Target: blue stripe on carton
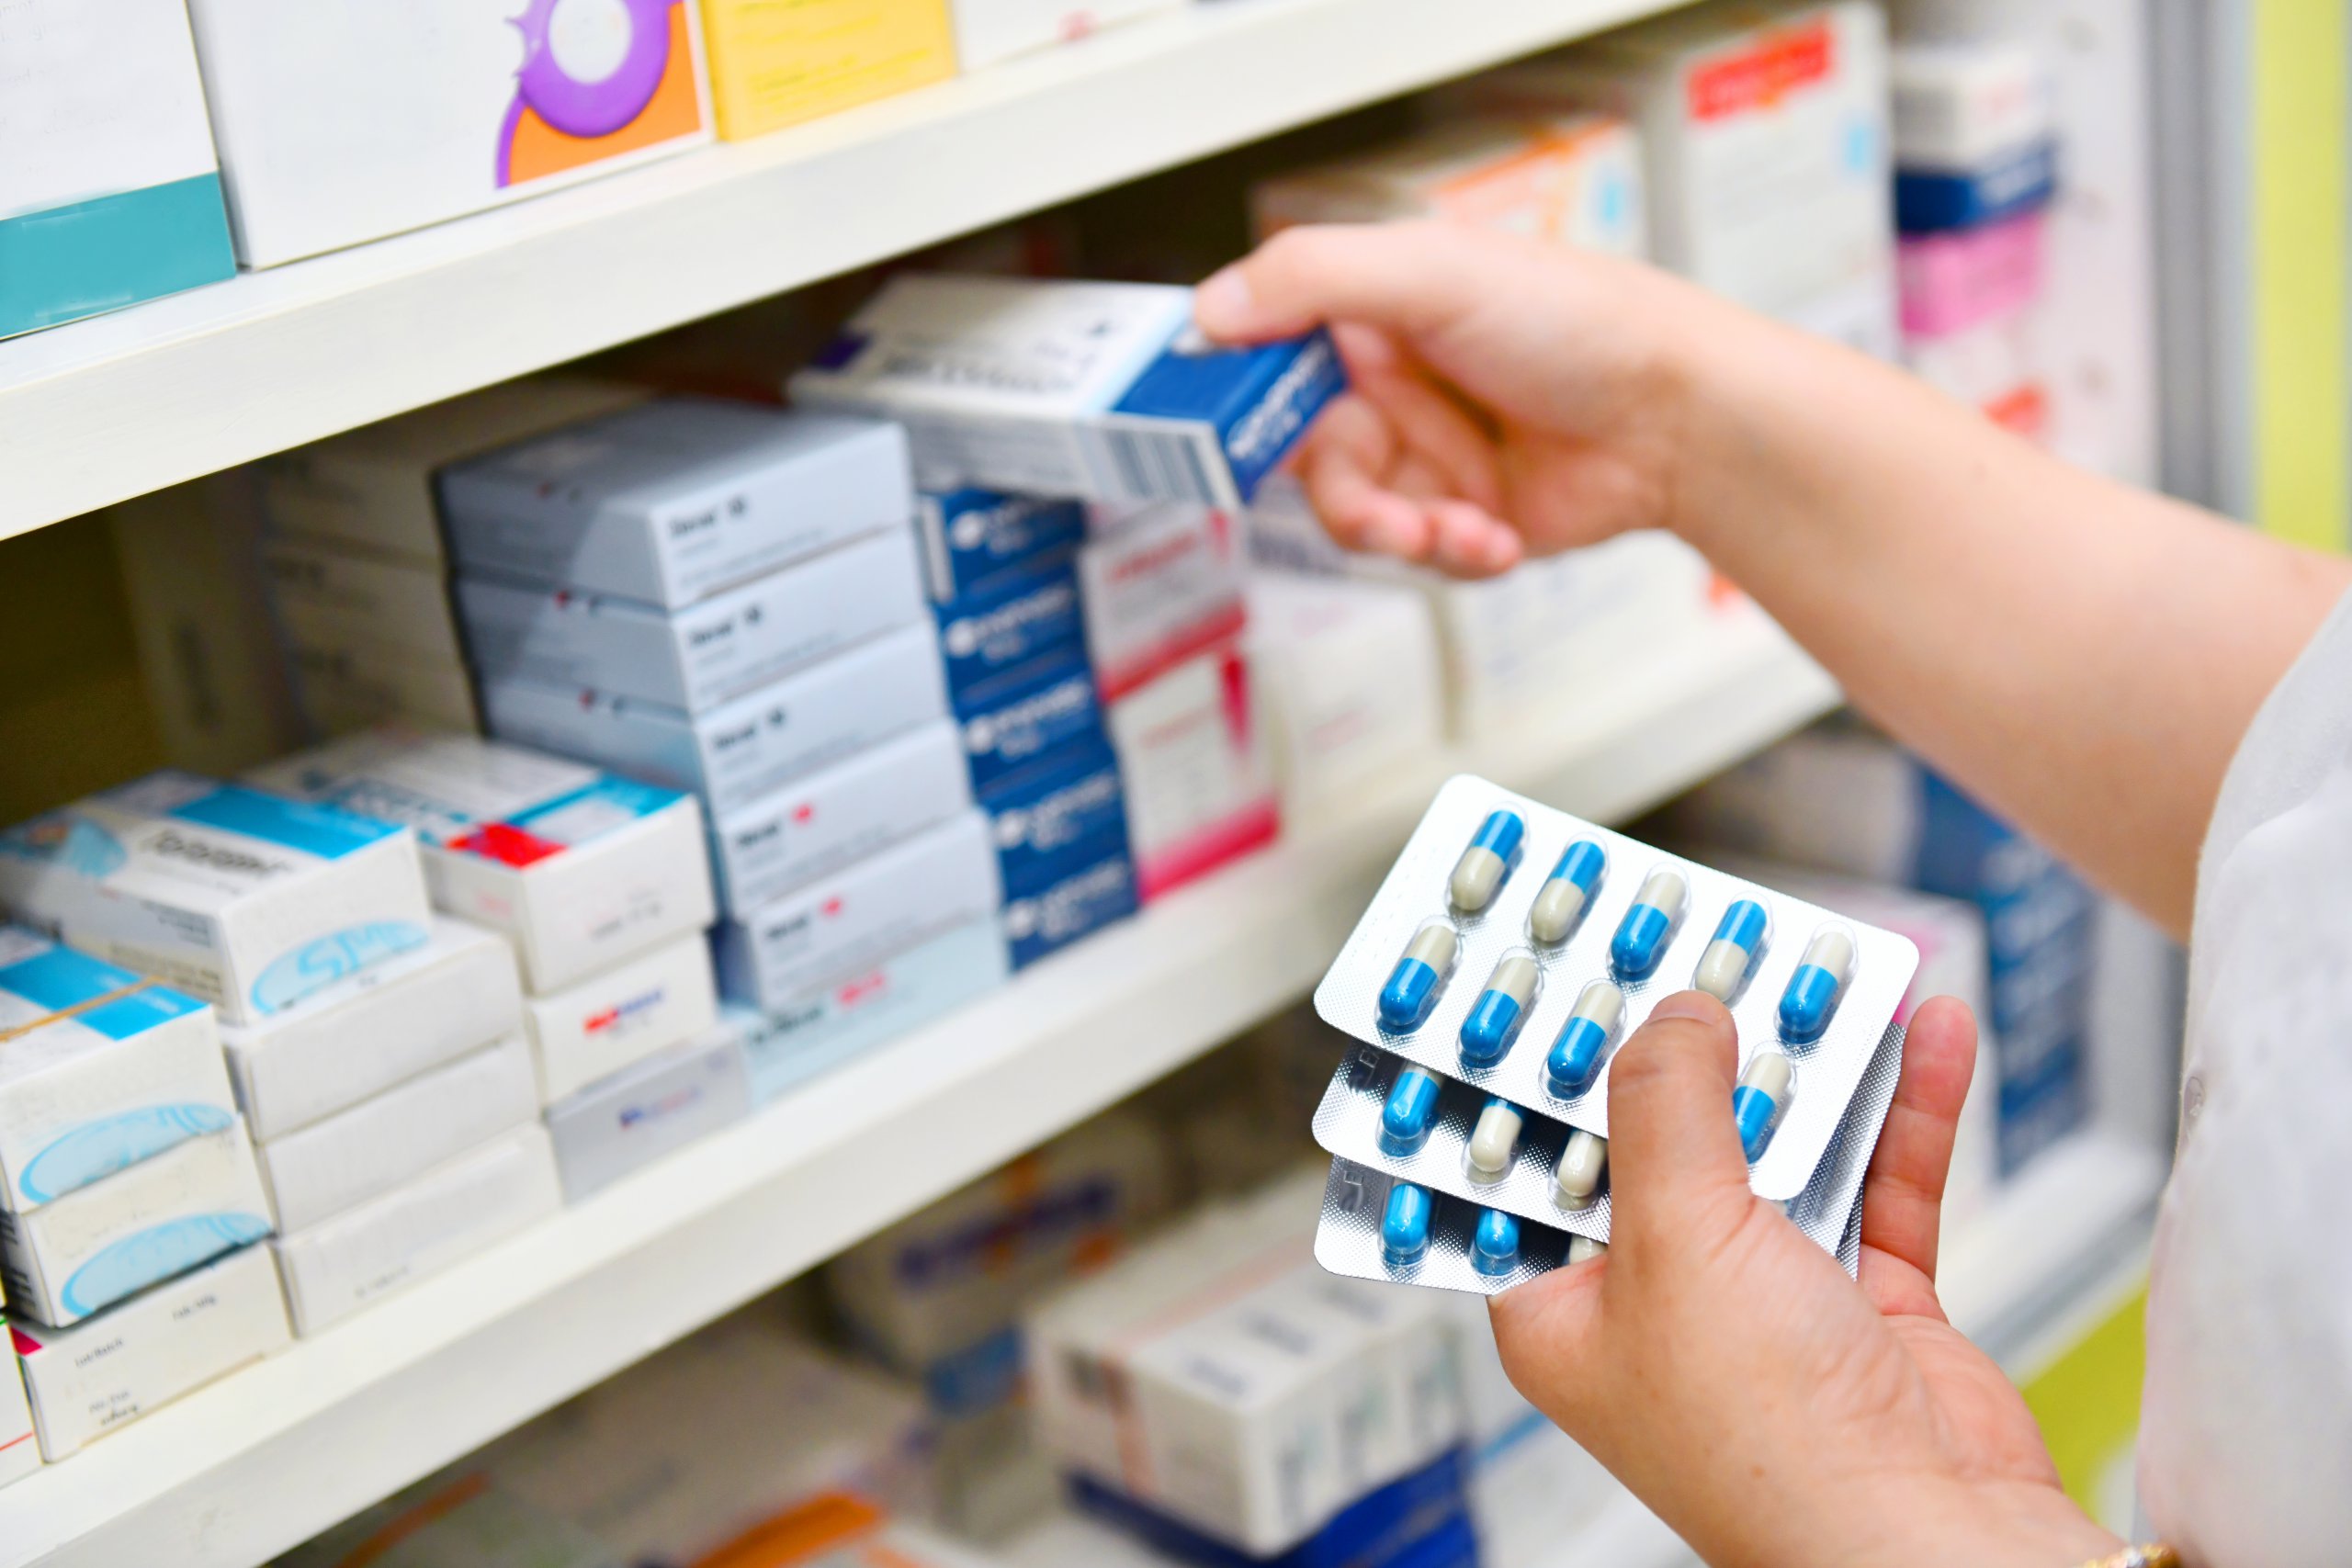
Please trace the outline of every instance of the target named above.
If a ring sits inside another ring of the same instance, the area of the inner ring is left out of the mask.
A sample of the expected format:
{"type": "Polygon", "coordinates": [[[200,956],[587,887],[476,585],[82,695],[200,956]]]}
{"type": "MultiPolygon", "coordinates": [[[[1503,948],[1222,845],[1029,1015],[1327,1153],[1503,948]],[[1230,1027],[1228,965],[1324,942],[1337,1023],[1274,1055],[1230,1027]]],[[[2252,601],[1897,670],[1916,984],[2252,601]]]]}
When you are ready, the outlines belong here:
{"type": "Polygon", "coordinates": [[[1897,169],[1894,201],[1897,229],[1905,234],[1922,234],[1975,228],[2017,217],[2048,205],[2054,197],[2057,175],[2056,143],[2045,140],[1990,164],[1972,170],[1897,169]]]}
{"type": "Polygon", "coordinates": [[[983,489],[968,488],[921,496],[921,519],[926,560],[936,567],[928,588],[935,603],[952,603],[1010,574],[1036,570],[1075,553],[1085,535],[1086,511],[1080,502],[1011,495],[983,489]]]}
{"type": "Polygon", "coordinates": [[[0,987],[49,1011],[62,1010],[139,984],[141,978],[130,971],[62,946],[52,946],[42,952],[0,968],[0,987]]]}
{"type": "Polygon", "coordinates": [[[1051,654],[1082,649],[1083,631],[1079,584],[1074,559],[1067,558],[1040,570],[1002,580],[977,592],[935,607],[943,660],[950,692],[959,692],[1051,654]]]}
{"type": "Polygon", "coordinates": [[[1478,1557],[1475,1527],[1470,1517],[1464,1454],[1457,1448],[1402,1478],[1374,1490],[1340,1510],[1305,1540],[1271,1557],[1251,1555],[1102,1483],[1080,1474],[1069,1478],[1073,1499],[1083,1510],[1107,1519],[1162,1551],[1215,1568],[1476,1568],[1478,1557]]]}
{"type": "Polygon", "coordinates": [[[399,827],[330,805],[301,802],[235,784],[225,784],[175,807],[167,814],[175,818],[243,835],[325,859],[336,859],[366,848],[402,830],[399,827]]]}
{"type": "Polygon", "coordinates": [[[1346,389],[1346,375],[1335,344],[1327,331],[1319,329],[1302,337],[1241,349],[1211,347],[1187,333],[1142,372],[1115,405],[1112,412],[1211,424],[1216,433],[1239,495],[1246,501],[1285,456],[1317,412],[1346,389]]]}
{"type": "Polygon", "coordinates": [[[1077,867],[1033,894],[1007,900],[1002,916],[1011,963],[1016,972],[1136,912],[1139,905],[1136,878],[1124,823],[1115,836],[1070,853],[1067,859],[1077,867]]]}
{"type": "Polygon", "coordinates": [[[1080,648],[1008,672],[965,692],[950,694],[960,728],[975,793],[987,792],[1020,768],[1080,743],[1108,745],[1093,672],[1080,648]]]}
{"type": "Polygon", "coordinates": [[[1036,891],[1086,863],[1077,857],[1103,858],[1102,846],[1114,845],[1124,852],[1127,840],[1125,793],[1114,754],[1105,746],[1082,741],[1077,748],[1021,769],[994,784],[979,801],[989,817],[1005,892],[1011,899],[1036,891]]]}
{"type": "Polygon", "coordinates": [[[686,797],[681,791],[605,774],[577,789],[526,808],[510,818],[512,825],[525,828],[584,805],[601,806],[635,820],[653,816],[686,797]]]}
{"type": "Polygon", "coordinates": [[[0,220],[0,338],[118,309],[233,276],[236,269],[219,176],[208,174],[0,220]]]}

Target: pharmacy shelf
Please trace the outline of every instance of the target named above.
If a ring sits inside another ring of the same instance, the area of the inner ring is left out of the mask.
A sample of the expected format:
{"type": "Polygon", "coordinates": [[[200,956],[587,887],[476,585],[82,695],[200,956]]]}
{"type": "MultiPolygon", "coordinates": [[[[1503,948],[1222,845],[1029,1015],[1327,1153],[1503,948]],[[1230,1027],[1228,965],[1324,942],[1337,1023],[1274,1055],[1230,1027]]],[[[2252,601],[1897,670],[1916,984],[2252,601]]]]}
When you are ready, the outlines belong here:
{"type": "Polygon", "coordinates": [[[1833,706],[1834,684],[1758,613],[1737,607],[1663,659],[1591,682],[1510,737],[1443,749],[1341,811],[1029,971],[989,998],[812,1083],[741,1124],[658,1164],[440,1277],[116,1433],[79,1455],[0,1491],[0,1568],[168,1562],[178,1568],[245,1568],[560,1402],[1181,1065],[1304,995],[1338,949],[1435,786],[1453,773],[1470,770],[1591,817],[1623,819],[1755,750],[1833,706]]]}
{"type": "Polygon", "coordinates": [[[1476,6],[1432,6],[1420,0],[1213,0],[1102,33],[1086,40],[745,143],[713,147],[497,210],[231,281],[107,316],[0,343],[0,537],[463,392],[515,377],[1661,9],[1670,0],[1483,0],[1476,6]]]}

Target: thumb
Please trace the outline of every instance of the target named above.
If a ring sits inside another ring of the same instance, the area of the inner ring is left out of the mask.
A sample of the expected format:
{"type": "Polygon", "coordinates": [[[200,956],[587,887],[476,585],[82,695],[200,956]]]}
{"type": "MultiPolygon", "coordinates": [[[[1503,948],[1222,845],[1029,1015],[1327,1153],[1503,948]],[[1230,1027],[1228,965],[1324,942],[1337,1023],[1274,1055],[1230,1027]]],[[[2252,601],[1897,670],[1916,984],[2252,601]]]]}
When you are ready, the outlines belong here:
{"type": "Polygon", "coordinates": [[[1736,1029],[1728,1010],[1713,998],[1692,990],[1664,998],[1612,1060],[1609,1069],[1610,1177],[1612,1256],[1623,1249],[1637,1253],[1667,1237],[1688,1238],[1713,1213],[1733,1218],[1745,1213],[1749,1201],[1748,1172],[1731,1110],[1738,1052],[1736,1029]]]}
{"type": "Polygon", "coordinates": [[[1463,254],[1464,231],[1430,221],[1359,225],[1304,225],[1281,231],[1248,256],[1222,269],[1198,286],[1194,299],[1195,322],[1213,340],[1250,343],[1295,335],[1329,321],[1351,321],[1411,336],[1435,329],[1473,304],[1469,281],[1476,272],[1463,254]]]}

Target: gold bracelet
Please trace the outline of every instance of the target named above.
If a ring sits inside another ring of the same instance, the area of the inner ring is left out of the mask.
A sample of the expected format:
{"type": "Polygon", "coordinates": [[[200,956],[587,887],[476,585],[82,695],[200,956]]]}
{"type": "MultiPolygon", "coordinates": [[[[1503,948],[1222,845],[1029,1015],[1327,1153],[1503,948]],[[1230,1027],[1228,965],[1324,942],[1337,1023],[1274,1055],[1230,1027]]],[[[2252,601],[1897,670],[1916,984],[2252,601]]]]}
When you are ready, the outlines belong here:
{"type": "Polygon", "coordinates": [[[2158,1542],[2131,1547],[2109,1556],[2082,1564],[2082,1568],[2183,1568],[2182,1561],[2176,1550],[2168,1545],[2158,1542]]]}

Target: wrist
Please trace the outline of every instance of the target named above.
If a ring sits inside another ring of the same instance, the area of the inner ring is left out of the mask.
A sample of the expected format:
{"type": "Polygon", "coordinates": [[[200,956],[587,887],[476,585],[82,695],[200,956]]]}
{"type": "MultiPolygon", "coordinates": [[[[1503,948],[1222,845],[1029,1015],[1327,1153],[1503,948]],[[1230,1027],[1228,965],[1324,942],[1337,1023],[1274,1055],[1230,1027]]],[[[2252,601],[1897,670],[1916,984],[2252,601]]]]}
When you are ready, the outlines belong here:
{"type": "Polygon", "coordinates": [[[2125,1549],[2127,1542],[2098,1524],[2052,1485],[2007,1482],[1967,1483],[1936,1482],[1905,1496],[1889,1497],[1892,1506],[1877,1509],[1874,1528],[1865,1531],[1846,1561],[1855,1566],[1900,1562],[1907,1568],[2079,1568],[2125,1549]]]}

